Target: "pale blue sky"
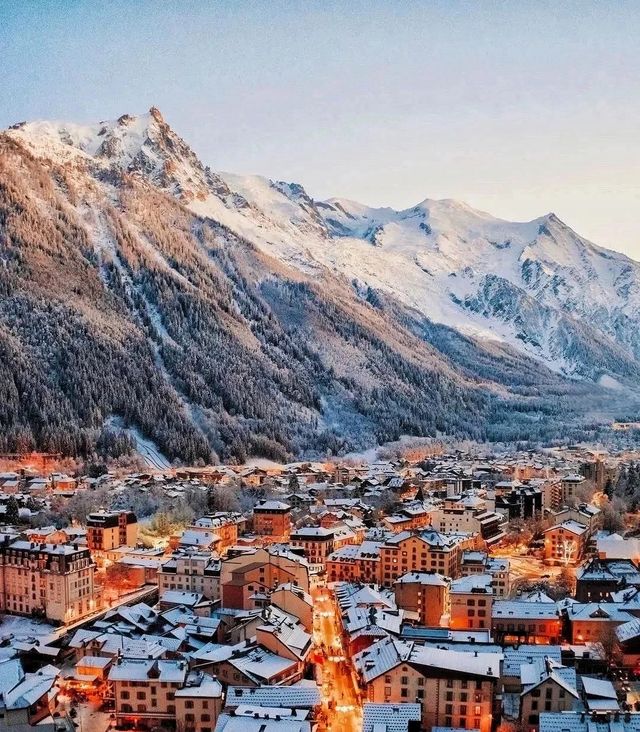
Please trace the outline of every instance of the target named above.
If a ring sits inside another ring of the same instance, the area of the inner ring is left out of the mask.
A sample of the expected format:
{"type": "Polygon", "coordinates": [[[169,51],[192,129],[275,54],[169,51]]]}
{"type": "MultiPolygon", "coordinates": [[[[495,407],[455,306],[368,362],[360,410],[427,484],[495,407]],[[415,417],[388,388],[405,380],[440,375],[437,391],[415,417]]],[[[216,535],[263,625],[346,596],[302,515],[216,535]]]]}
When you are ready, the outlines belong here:
{"type": "Polygon", "coordinates": [[[342,196],[373,205],[409,206],[425,198],[453,197],[506,218],[529,219],[552,210],[583,235],[640,258],[640,2],[458,2],[451,0],[440,2],[275,2],[66,0],[0,0],[0,128],[24,119],[67,119],[89,123],[158,106],[168,121],[212,168],[301,182],[314,197],[342,196]]]}

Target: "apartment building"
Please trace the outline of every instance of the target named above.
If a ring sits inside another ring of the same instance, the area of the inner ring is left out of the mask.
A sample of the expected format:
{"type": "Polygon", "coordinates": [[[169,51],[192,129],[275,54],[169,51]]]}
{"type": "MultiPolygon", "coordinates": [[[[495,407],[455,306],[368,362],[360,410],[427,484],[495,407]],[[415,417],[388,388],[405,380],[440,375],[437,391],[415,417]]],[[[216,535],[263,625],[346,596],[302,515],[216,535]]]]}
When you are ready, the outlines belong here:
{"type": "Polygon", "coordinates": [[[431,572],[410,572],[397,579],[394,584],[396,606],[405,611],[404,616],[406,620],[425,626],[443,626],[448,624],[450,608],[450,590],[451,580],[439,574],[431,572]]]}
{"type": "Polygon", "coordinates": [[[498,643],[530,643],[555,644],[562,638],[562,622],[555,602],[551,601],[547,602],[497,600],[493,602],[492,613],[492,634],[498,643]]]}
{"type": "Polygon", "coordinates": [[[450,628],[455,629],[487,629],[491,627],[491,622],[493,602],[493,589],[492,585],[493,579],[490,574],[461,577],[452,581],[450,589],[451,615],[450,628]]]}
{"type": "Polygon", "coordinates": [[[563,617],[565,622],[566,634],[572,643],[579,643],[600,642],[604,634],[608,634],[607,628],[614,629],[633,620],[635,616],[621,603],[581,603],[575,602],[567,606],[563,611],[563,617]]]}
{"type": "Polygon", "coordinates": [[[408,572],[419,572],[431,571],[453,578],[459,576],[463,549],[470,548],[474,541],[473,536],[462,534],[443,534],[435,530],[431,529],[416,533],[402,532],[386,540],[380,547],[380,570],[379,583],[387,587],[392,586],[396,579],[408,572]]]}
{"type": "Polygon", "coordinates": [[[222,606],[226,608],[251,609],[263,606],[268,600],[268,595],[280,585],[290,583],[309,593],[309,564],[305,558],[279,547],[270,547],[249,550],[232,557],[228,557],[222,561],[220,580],[222,600],[222,606]]]}
{"type": "Polygon", "coordinates": [[[253,510],[253,530],[255,534],[261,537],[267,538],[275,542],[288,540],[291,530],[291,507],[287,504],[283,502],[274,500],[266,500],[256,505],[253,510]]]}
{"type": "Polygon", "coordinates": [[[381,522],[383,527],[395,533],[403,531],[410,531],[427,527],[432,525],[436,509],[435,505],[425,503],[421,501],[411,501],[402,505],[395,514],[383,518],[381,522]]]}
{"type": "Polygon", "coordinates": [[[96,609],[94,581],[95,565],[88,548],[69,544],[47,544],[18,540],[10,543],[6,541],[0,546],[0,608],[5,612],[22,615],[38,615],[58,623],[68,623],[86,616],[96,609]]]}
{"type": "Polygon", "coordinates": [[[133,546],[137,543],[138,531],[137,517],[132,511],[98,511],[88,515],[86,520],[87,532],[87,545],[91,551],[108,551],[123,546],[133,546]]]}
{"type": "Polygon", "coordinates": [[[157,575],[160,596],[168,590],[183,590],[200,594],[209,600],[216,602],[220,601],[220,582],[221,560],[211,552],[203,552],[195,550],[180,550],[173,553],[170,559],[162,563],[157,575]]]}
{"type": "Polygon", "coordinates": [[[565,505],[574,503],[580,499],[580,489],[584,484],[586,479],[581,474],[568,474],[553,482],[551,486],[549,501],[549,508],[555,509],[565,505]]]}
{"type": "Polygon", "coordinates": [[[545,559],[556,564],[569,565],[574,565],[581,560],[585,552],[589,535],[588,527],[572,519],[568,519],[545,530],[544,535],[545,547],[544,551],[545,559]]]}
{"type": "Polygon", "coordinates": [[[222,686],[216,679],[202,672],[189,671],[186,660],[135,659],[119,657],[111,668],[108,677],[114,691],[116,723],[120,728],[151,729],[157,727],[177,728],[193,732],[213,732],[222,704],[222,686]]]}
{"type": "Polygon", "coordinates": [[[216,547],[217,551],[221,554],[226,553],[229,548],[237,544],[239,534],[244,530],[246,520],[242,514],[222,512],[205,516],[198,519],[187,529],[194,532],[208,532],[217,535],[218,539],[216,547]]]}
{"type": "Polygon", "coordinates": [[[325,565],[327,557],[334,551],[334,541],[335,533],[332,529],[320,527],[302,527],[293,531],[290,535],[289,541],[292,546],[302,548],[307,559],[311,565],[325,565]]]}
{"type": "Polygon", "coordinates": [[[481,536],[484,541],[491,543],[500,539],[503,535],[504,516],[491,510],[486,499],[475,493],[448,497],[441,508],[434,511],[433,516],[433,527],[444,534],[448,534],[464,532],[481,536]]]}
{"type": "Polygon", "coordinates": [[[480,730],[480,732],[491,732],[496,692],[499,679],[502,653],[466,653],[394,640],[386,638],[355,655],[353,660],[365,698],[369,702],[389,705],[416,702],[422,706],[422,728],[428,730],[437,727],[480,730]]]}
{"type": "Polygon", "coordinates": [[[499,598],[503,598],[508,596],[510,592],[510,579],[509,575],[510,563],[508,559],[499,557],[489,557],[487,553],[483,551],[473,550],[463,552],[460,571],[462,576],[489,574],[493,580],[491,584],[494,597],[499,598]]]}
{"type": "Polygon", "coordinates": [[[326,558],[326,576],[328,582],[337,582],[342,581],[372,583],[378,583],[380,576],[380,563],[381,543],[374,541],[364,541],[360,544],[342,546],[326,558]]]}

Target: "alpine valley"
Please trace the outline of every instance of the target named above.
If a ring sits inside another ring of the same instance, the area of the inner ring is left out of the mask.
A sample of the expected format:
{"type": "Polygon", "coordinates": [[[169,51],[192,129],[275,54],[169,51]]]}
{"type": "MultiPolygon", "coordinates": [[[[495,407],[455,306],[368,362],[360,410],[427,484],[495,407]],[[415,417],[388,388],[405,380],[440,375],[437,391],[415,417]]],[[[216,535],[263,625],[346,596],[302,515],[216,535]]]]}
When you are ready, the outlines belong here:
{"type": "Polygon", "coordinates": [[[552,213],[526,223],[508,223],[452,200],[426,200],[408,209],[372,208],[343,199],[313,200],[300,185],[210,171],[153,107],[148,114],[89,126],[44,122],[15,124],[0,137],[0,452],[43,449],[72,455],[115,454],[130,449],[132,439],[147,441],[170,460],[241,460],[257,455],[277,459],[345,453],[414,434],[498,441],[548,441],[603,437],[611,420],[635,413],[640,383],[640,263],[582,239],[552,213]]]}

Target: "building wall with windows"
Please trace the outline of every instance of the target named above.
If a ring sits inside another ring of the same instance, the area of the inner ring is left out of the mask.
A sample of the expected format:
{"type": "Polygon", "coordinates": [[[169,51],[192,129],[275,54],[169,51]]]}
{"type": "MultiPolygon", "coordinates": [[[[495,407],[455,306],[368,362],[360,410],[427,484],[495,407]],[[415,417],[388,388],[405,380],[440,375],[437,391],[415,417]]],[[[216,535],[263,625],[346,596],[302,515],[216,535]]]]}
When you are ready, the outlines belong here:
{"type": "Polygon", "coordinates": [[[0,607],[5,612],[22,615],[40,615],[54,622],[67,623],[77,620],[96,610],[94,579],[95,566],[88,548],[65,544],[53,545],[18,540],[0,547],[0,607]]]}

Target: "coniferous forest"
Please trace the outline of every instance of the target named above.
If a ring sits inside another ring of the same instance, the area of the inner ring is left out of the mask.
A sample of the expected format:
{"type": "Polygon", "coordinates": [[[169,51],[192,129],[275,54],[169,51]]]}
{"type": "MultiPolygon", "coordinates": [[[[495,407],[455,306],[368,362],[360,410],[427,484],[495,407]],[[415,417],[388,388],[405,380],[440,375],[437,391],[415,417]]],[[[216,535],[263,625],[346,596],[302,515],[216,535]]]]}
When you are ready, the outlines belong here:
{"type": "Polygon", "coordinates": [[[603,408],[593,387],[568,381],[508,349],[486,346],[431,322],[375,291],[365,291],[329,272],[308,277],[265,255],[217,222],[199,217],[144,179],[119,170],[36,160],[19,142],[5,135],[0,136],[0,452],[43,450],[77,456],[117,456],[133,450],[132,437],[113,427],[114,419],[153,441],[169,459],[242,461],[255,454],[282,461],[296,456],[340,454],[410,435],[425,436],[447,435],[480,440],[551,440],[598,429],[584,405],[603,408]]]}

